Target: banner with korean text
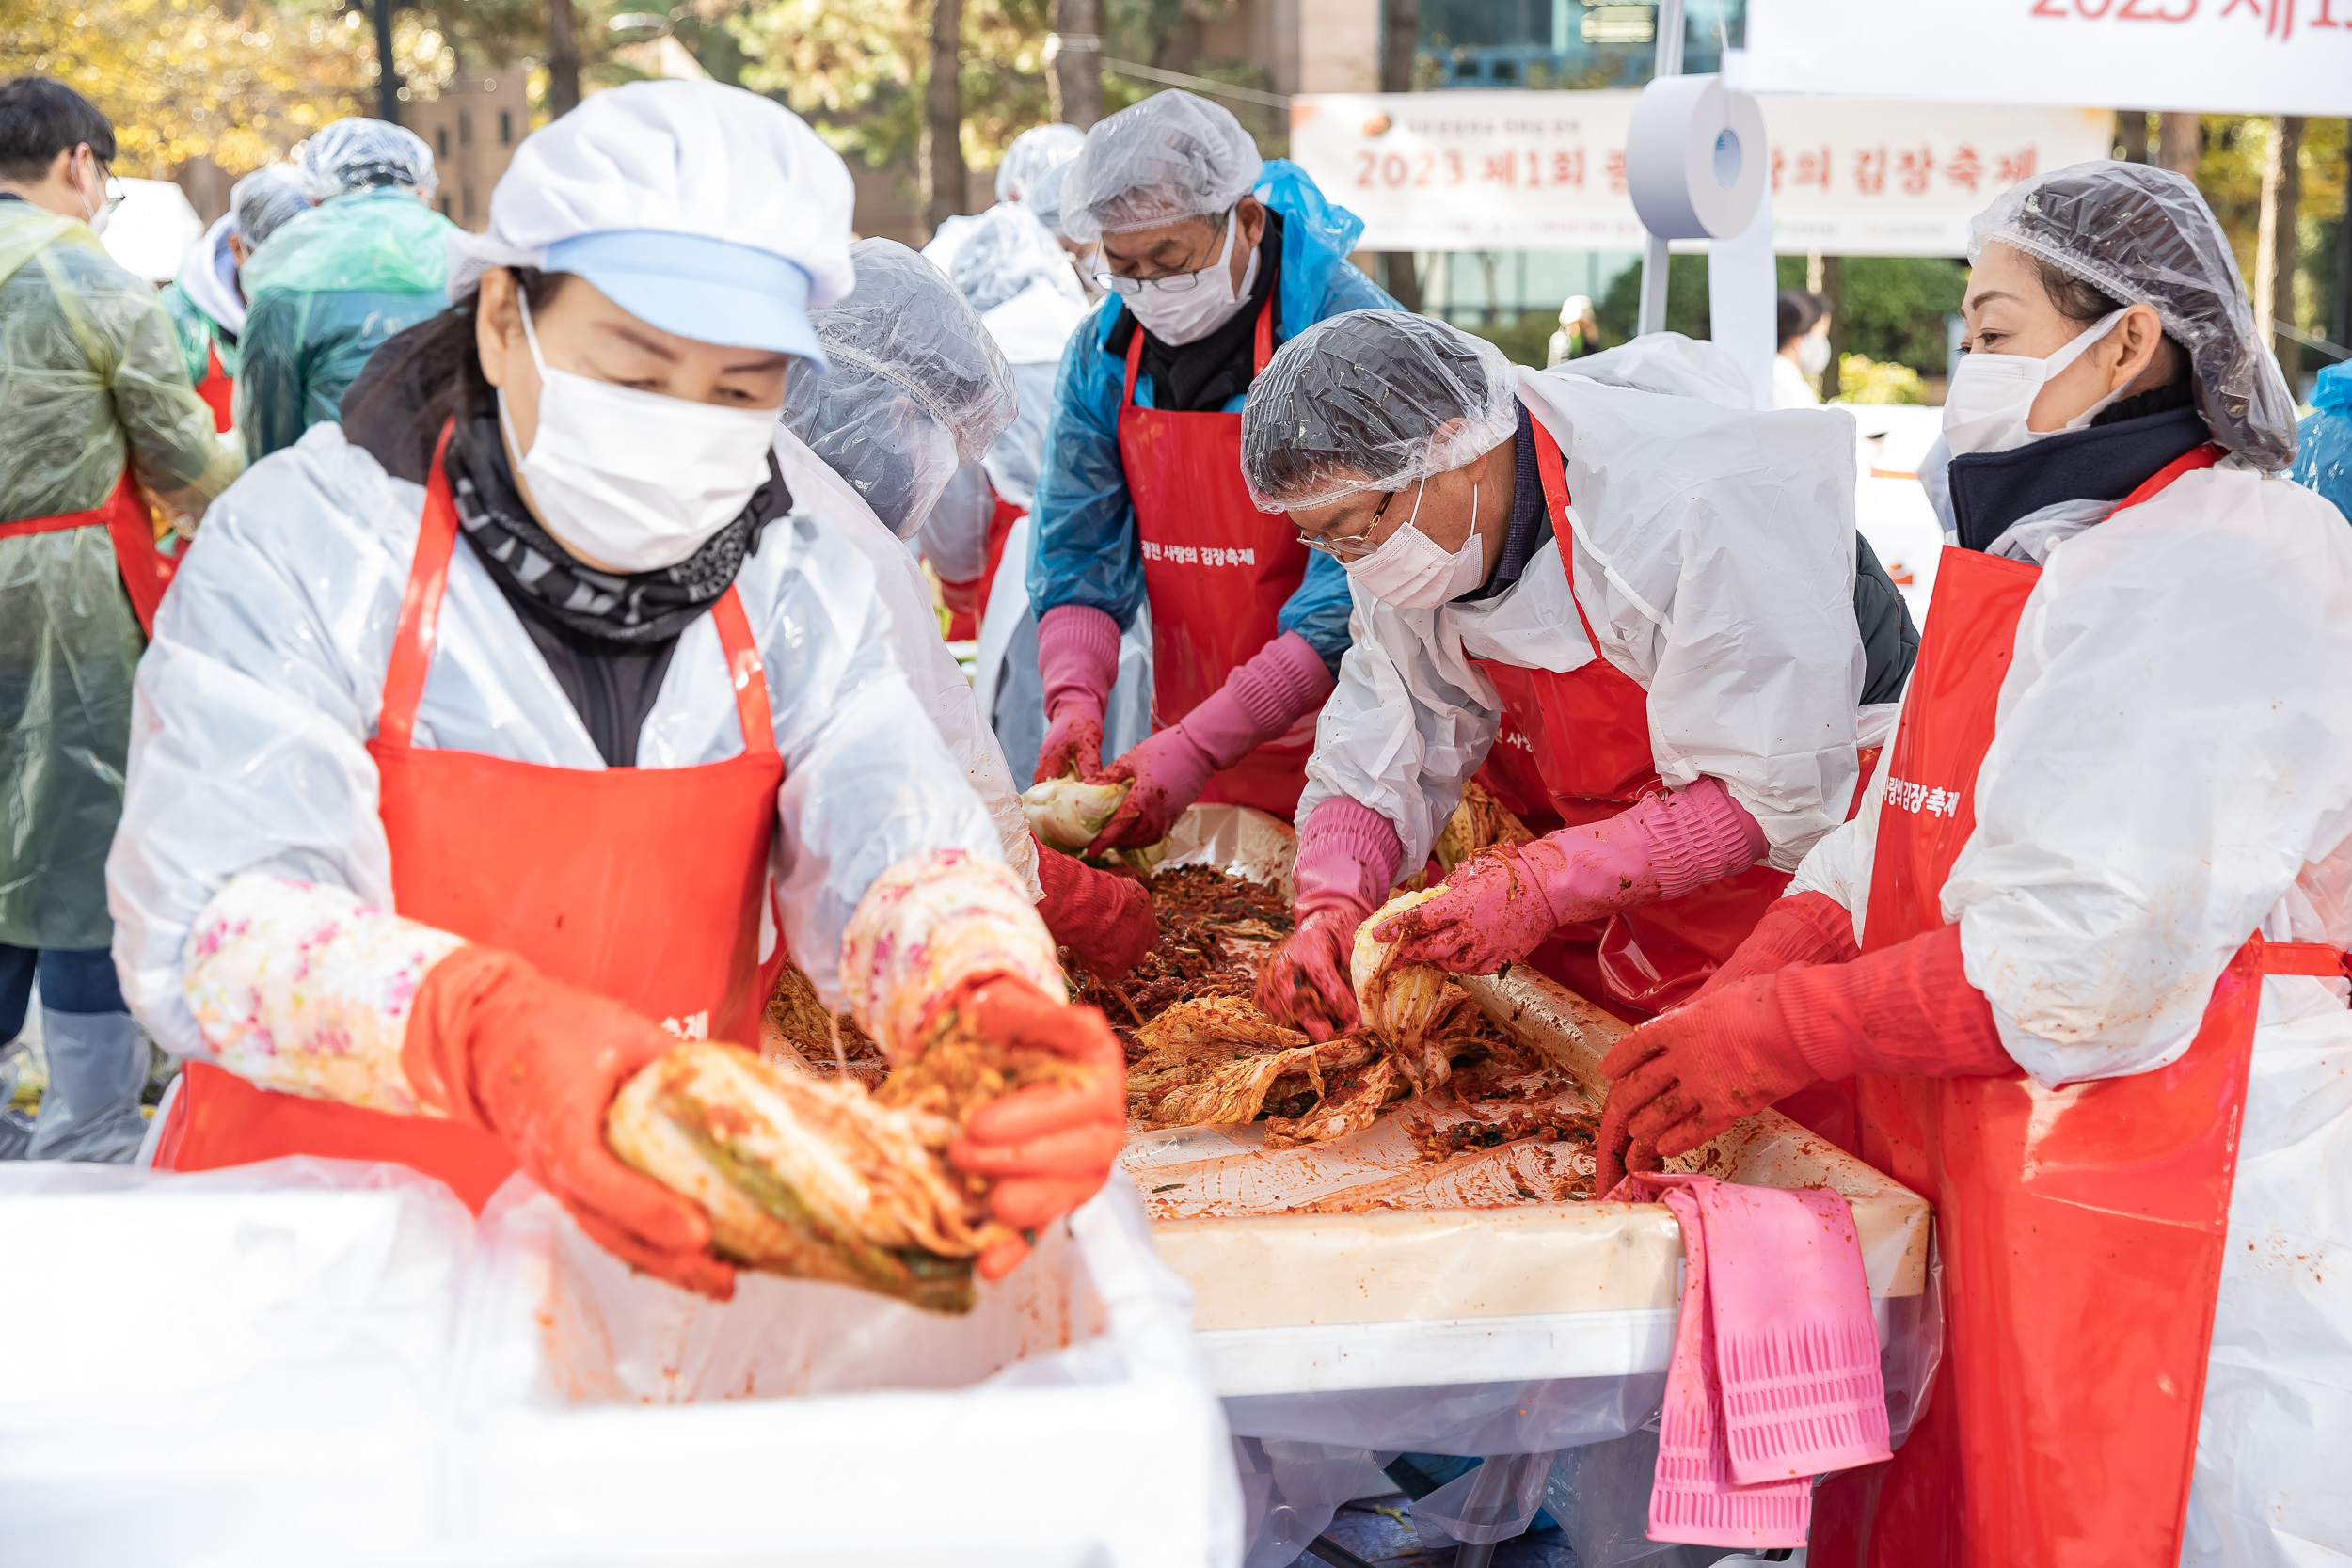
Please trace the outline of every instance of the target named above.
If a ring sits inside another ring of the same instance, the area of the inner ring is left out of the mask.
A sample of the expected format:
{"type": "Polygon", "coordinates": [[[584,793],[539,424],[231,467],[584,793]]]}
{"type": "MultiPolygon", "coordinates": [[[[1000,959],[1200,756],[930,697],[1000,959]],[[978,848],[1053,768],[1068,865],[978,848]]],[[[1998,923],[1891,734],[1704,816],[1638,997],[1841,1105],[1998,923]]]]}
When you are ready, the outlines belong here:
{"type": "MultiPolygon", "coordinates": [[[[1291,152],[1329,196],[1365,219],[1368,250],[1639,249],[1646,237],[1624,184],[1624,141],[1638,90],[1502,91],[1305,95],[1293,99],[1291,152]]],[[[2105,109],[2004,107],[1759,94],[1768,135],[1774,245],[1783,254],[1963,255],[1969,220],[2004,188],[2037,172],[2111,153],[2112,114],[2105,109]]]]}

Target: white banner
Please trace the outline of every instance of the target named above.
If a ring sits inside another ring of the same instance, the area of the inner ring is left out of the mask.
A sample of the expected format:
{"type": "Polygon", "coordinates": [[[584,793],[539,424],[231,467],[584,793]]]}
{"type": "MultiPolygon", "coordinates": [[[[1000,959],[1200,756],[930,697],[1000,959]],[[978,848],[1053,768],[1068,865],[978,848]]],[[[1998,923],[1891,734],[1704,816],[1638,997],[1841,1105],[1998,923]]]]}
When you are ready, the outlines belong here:
{"type": "MultiPolygon", "coordinates": [[[[1291,152],[1329,196],[1366,220],[1362,248],[1376,250],[1640,249],[1646,236],[1625,188],[1624,146],[1636,89],[1566,92],[1504,91],[1304,95],[1293,99],[1291,152]]],[[[2004,188],[2039,171],[2111,153],[2110,110],[2002,107],[1760,94],[1768,139],[1774,245],[1783,254],[1963,255],[1968,220],[2004,188]]]]}
{"type": "Polygon", "coordinates": [[[2352,0],[1945,0],[1890,9],[1883,0],[1748,0],[1746,83],[1754,89],[2033,104],[2101,103],[2154,110],[2335,116],[2352,114],[2352,0]]]}

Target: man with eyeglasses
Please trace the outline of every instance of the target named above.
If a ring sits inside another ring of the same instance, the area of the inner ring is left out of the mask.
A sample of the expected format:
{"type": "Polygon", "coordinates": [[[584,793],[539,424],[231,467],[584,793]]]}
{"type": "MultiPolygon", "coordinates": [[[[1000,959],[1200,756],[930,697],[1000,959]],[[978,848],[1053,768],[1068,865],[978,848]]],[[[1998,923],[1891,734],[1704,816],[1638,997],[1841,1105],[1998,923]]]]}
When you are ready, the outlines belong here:
{"type": "Polygon", "coordinates": [[[1035,502],[1036,542],[1027,581],[1038,622],[1047,725],[1035,776],[1129,782],[1133,788],[1092,846],[1098,851],[1153,844],[1196,799],[1240,803],[1290,818],[1304,784],[1313,716],[1329,691],[1349,640],[1347,587],[1338,562],[1305,550],[1287,523],[1253,507],[1239,468],[1243,397],[1279,346],[1332,314],[1398,308],[1345,260],[1362,227],[1286,160],[1268,164],[1229,111],[1185,92],[1168,90],[1096,124],[1061,182],[1062,227],[1073,239],[1096,247],[1104,301],[1064,353],[1035,502]],[[1105,768],[1102,759],[1104,704],[1117,672],[1120,635],[1148,600],[1152,635],[1155,733],[1105,768]]]}
{"type": "Polygon", "coordinates": [[[1713,346],[1660,334],[1544,373],[1512,367],[1494,347],[1428,318],[1362,311],[1325,322],[1285,347],[1252,389],[1244,417],[1243,466],[1254,496],[1342,562],[1355,592],[1358,634],[1323,719],[1300,808],[1295,931],[1261,974],[1260,1005],[1324,1039],[1358,1022],[1347,976],[1353,938],[1402,873],[1422,865],[1472,778],[1537,835],[1454,866],[1440,893],[1378,928],[1405,958],[1472,974],[1523,960],[1629,1020],[1647,1017],[1695,993],[1778,900],[1799,858],[1847,814],[1864,770],[1857,743],[1890,721],[1915,644],[1892,587],[1855,543],[1850,426],[1817,415],[1767,413],[1668,390],[1704,386],[1713,346]],[[1891,606],[1896,624],[1863,634],[1867,605],[1891,606]]]}
{"type": "Polygon", "coordinates": [[[0,85],[0,800],[7,802],[7,831],[0,833],[0,1058],[7,1057],[24,1024],[38,973],[50,1085],[31,1128],[0,1112],[0,1157],[128,1161],[139,1147],[149,1051],[117,989],[103,866],[120,813],[130,729],[132,674],[166,578],[148,496],[193,520],[236,474],[237,463],[215,440],[213,416],[190,386],[171,324],[151,286],[112,261],[97,236],[120,197],[108,173],[118,146],[106,117],[68,86],[30,75],[0,85]]]}

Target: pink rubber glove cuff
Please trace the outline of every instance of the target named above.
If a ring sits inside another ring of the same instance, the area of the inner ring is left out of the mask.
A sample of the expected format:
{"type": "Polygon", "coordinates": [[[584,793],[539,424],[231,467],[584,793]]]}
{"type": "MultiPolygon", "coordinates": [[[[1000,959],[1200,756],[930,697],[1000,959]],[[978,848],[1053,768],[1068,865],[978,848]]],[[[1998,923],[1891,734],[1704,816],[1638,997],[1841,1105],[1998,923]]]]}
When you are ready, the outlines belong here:
{"type": "Polygon", "coordinates": [[[1332,797],[1318,803],[1299,832],[1295,879],[1295,914],[1300,919],[1324,909],[1349,909],[1359,923],[1387,900],[1404,853],[1400,838],[1386,817],[1348,797],[1332,797]]]}
{"type": "Polygon", "coordinates": [[[1092,607],[1067,603],[1047,610],[1039,620],[1040,672],[1043,681],[1045,709],[1050,721],[1066,703],[1083,702],[1089,717],[1100,721],[1116,680],[1120,629],[1109,614],[1092,607]]]}
{"type": "Polygon", "coordinates": [[[1948,926],[1843,963],[1792,967],[1782,971],[1772,981],[1788,1036],[1814,1072],[1831,1082],[1862,1073],[1896,1077],[1991,1076],[2015,1071],[2015,1064],[2002,1047],[1989,1003],[1965,978],[1958,926],[1948,926]]]}
{"type": "Polygon", "coordinates": [[[1616,820],[1640,828],[1649,842],[1648,861],[1658,883],[1657,900],[1672,899],[1758,863],[1769,850],[1769,842],[1759,824],[1718,778],[1704,775],[1687,788],[1645,797],[1616,820]]]}

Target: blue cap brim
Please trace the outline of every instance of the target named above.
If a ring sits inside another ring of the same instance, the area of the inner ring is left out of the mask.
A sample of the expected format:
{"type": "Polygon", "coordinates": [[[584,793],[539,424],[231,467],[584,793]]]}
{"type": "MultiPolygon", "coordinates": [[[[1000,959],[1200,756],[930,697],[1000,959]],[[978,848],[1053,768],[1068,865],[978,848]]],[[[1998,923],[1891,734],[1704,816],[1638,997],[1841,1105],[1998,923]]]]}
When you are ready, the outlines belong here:
{"type": "Polygon", "coordinates": [[[701,341],[794,355],[824,370],[830,368],[806,312],[810,277],[801,267],[771,252],[710,237],[656,230],[617,230],[573,237],[548,246],[548,269],[580,275],[626,311],[664,331],[701,341]]]}

